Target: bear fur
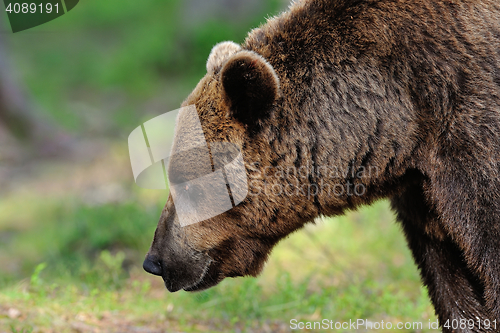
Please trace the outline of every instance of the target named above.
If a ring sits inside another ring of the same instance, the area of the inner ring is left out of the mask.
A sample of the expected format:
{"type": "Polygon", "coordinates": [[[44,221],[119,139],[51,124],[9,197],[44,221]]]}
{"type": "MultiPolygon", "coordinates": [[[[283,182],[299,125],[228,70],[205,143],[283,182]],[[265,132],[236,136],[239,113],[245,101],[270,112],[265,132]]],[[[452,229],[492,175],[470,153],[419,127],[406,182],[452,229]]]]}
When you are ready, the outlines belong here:
{"type": "MultiPolygon", "coordinates": [[[[144,265],[147,271],[162,276],[169,290],[201,290],[215,285],[226,277],[258,275],[274,244],[320,215],[332,216],[382,198],[390,198],[441,324],[455,319],[494,320],[500,325],[500,4],[494,0],[302,0],[292,4],[289,10],[250,32],[242,46],[228,41],[213,48],[207,63],[207,73],[183,105],[196,105],[207,142],[233,142],[242,149],[250,192],[244,201],[230,211],[205,221],[185,227],[179,227],[172,198],[167,201],[144,265]],[[274,187],[286,188],[278,193],[262,190],[274,187]],[[300,170],[304,172],[280,172],[276,170],[300,170]]],[[[443,328],[444,332],[496,332],[477,325],[472,329],[443,328]]]]}

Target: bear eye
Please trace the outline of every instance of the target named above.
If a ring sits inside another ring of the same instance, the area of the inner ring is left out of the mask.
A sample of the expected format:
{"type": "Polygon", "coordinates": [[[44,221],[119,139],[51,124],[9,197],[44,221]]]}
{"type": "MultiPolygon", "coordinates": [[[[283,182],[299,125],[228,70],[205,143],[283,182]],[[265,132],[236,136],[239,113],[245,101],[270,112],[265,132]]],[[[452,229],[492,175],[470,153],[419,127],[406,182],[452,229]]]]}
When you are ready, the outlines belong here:
{"type": "Polygon", "coordinates": [[[199,204],[204,198],[205,197],[204,192],[200,185],[189,184],[184,187],[184,192],[192,203],[195,204],[199,204]]]}

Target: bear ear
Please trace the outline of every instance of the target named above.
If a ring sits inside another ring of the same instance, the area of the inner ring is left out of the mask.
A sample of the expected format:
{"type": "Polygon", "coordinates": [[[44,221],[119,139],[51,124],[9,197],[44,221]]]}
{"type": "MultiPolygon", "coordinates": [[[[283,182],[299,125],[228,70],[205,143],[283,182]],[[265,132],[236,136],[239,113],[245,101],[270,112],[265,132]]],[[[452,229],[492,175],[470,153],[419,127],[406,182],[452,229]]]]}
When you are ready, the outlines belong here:
{"type": "Polygon", "coordinates": [[[207,69],[207,73],[212,74],[216,74],[221,71],[222,66],[226,60],[230,58],[232,55],[241,50],[241,46],[231,41],[228,41],[219,43],[213,47],[207,61],[206,67],[207,69]]]}
{"type": "Polygon", "coordinates": [[[279,80],[273,68],[263,57],[256,53],[251,51],[240,51],[234,55],[226,62],[221,71],[221,80],[223,88],[224,97],[229,105],[229,116],[232,116],[245,124],[249,124],[268,115],[270,109],[280,94],[279,80]]]}

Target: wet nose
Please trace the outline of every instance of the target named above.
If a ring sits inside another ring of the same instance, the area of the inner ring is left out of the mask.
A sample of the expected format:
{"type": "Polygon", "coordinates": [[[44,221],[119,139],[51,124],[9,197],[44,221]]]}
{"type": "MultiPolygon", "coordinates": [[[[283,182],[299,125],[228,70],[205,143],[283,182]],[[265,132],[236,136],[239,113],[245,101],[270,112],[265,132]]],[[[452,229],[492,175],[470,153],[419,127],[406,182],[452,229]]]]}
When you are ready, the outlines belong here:
{"type": "Polygon", "coordinates": [[[147,272],[152,274],[155,275],[161,276],[162,274],[162,269],[160,261],[155,257],[153,256],[147,255],[143,263],[143,269],[147,272]]]}

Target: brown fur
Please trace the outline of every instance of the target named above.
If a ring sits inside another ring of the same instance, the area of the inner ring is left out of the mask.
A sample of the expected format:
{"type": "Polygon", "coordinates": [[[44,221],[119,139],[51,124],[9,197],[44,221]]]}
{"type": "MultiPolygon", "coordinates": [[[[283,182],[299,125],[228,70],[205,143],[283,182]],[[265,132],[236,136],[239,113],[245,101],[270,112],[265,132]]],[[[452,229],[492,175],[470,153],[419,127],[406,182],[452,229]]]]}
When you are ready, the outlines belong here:
{"type": "Polygon", "coordinates": [[[163,277],[169,290],[197,290],[213,286],[226,277],[258,274],[272,248],[280,239],[321,215],[334,215],[381,198],[391,199],[441,323],[454,319],[500,319],[500,5],[494,0],[307,0],[294,3],[289,11],[251,32],[240,50],[216,60],[218,70],[209,71],[183,105],[196,104],[207,141],[230,141],[242,147],[251,192],[241,204],[220,216],[183,228],[175,227],[175,211],[170,198],[162,215],[145,266],[147,270],[163,277]],[[317,193],[302,192],[266,194],[261,189],[276,187],[323,189],[317,193]],[[336,186],[346,189],[341,195],[327,192],[336,186]],[[303,169],[303,174],[283,173],[278,170],[303,169]],[[360,195],[348,194],[357,186],[366,190],[360,195]]]}

